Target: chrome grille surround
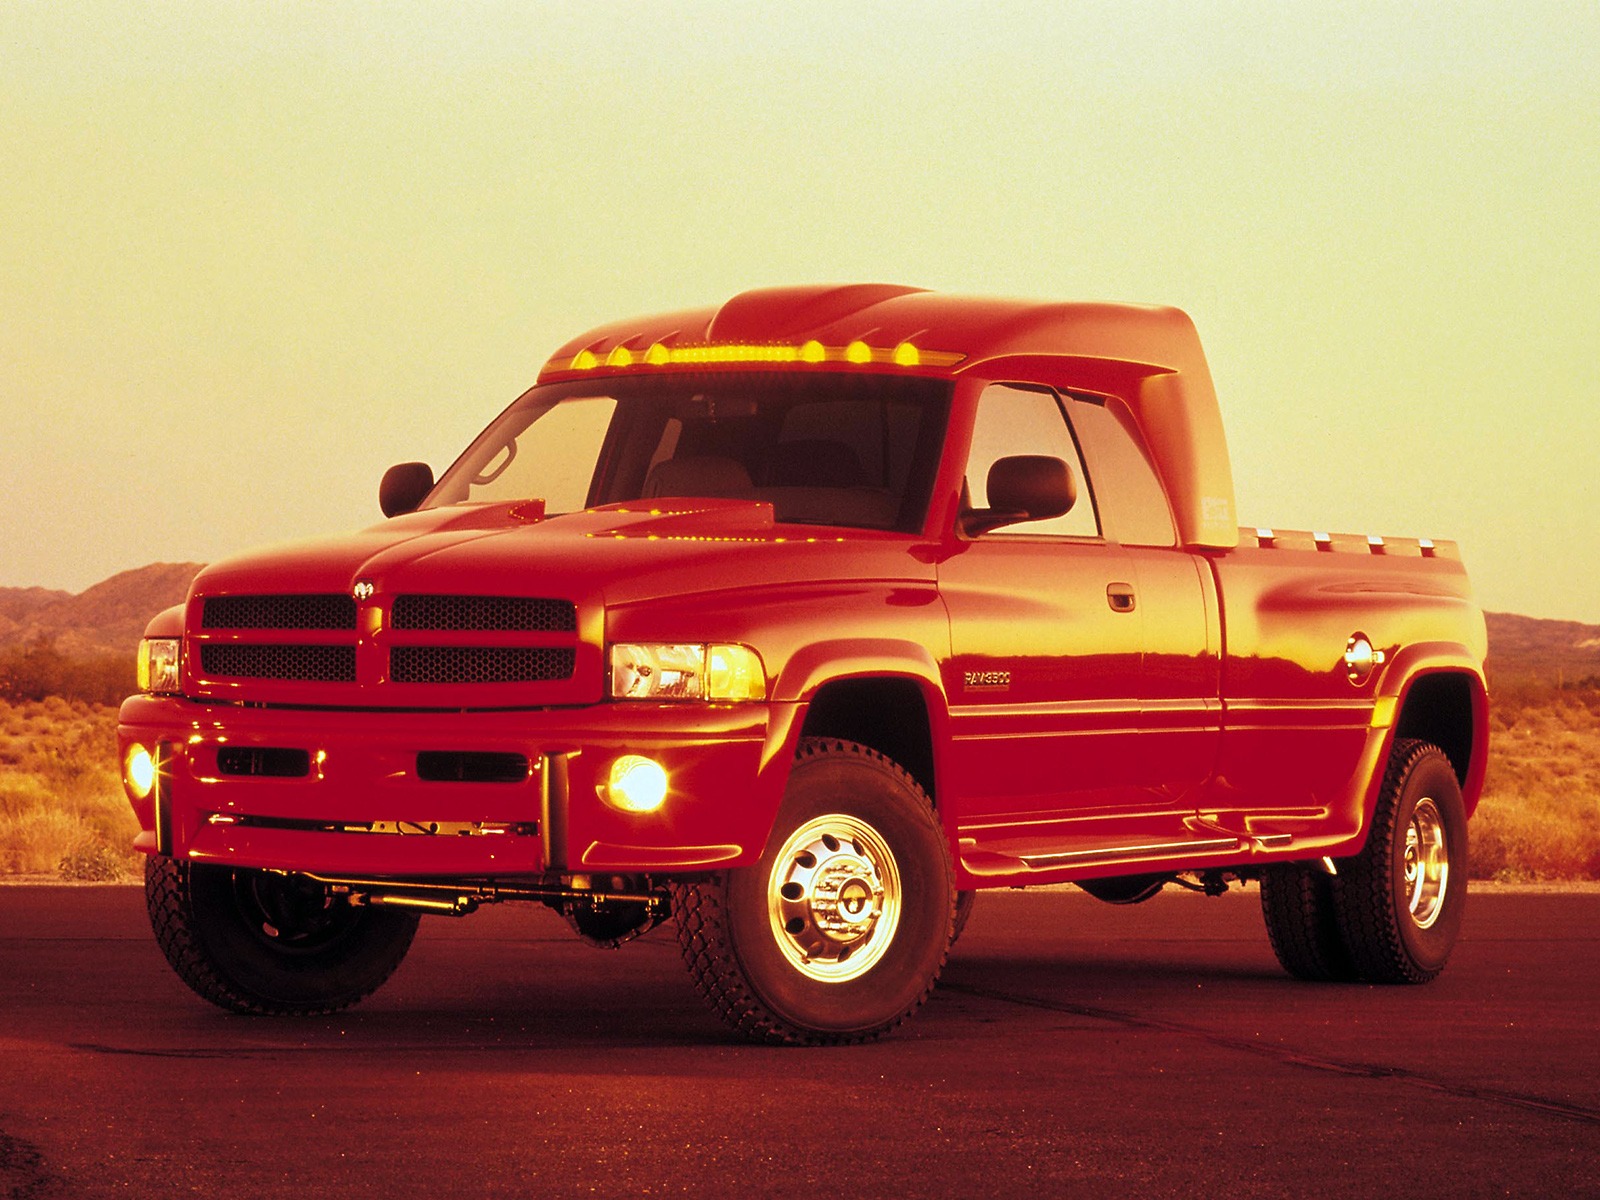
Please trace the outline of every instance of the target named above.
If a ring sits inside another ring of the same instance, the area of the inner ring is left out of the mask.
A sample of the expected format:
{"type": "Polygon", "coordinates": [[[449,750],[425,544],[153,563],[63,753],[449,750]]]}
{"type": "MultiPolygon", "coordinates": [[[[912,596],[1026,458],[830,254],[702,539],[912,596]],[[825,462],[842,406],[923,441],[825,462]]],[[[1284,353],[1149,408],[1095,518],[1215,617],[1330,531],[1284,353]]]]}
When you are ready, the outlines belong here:
{"type": "Polygon", "coordinates": [[[600,698],[601,613],[580,613],[577,603],[562,598],[376,591],[359,602],[350,593],[248,594],[191,597],[185,655],[186,690],[193,698],[292,705],[469,707],[514,705],[532,707],[592,703],[600,698]]]}

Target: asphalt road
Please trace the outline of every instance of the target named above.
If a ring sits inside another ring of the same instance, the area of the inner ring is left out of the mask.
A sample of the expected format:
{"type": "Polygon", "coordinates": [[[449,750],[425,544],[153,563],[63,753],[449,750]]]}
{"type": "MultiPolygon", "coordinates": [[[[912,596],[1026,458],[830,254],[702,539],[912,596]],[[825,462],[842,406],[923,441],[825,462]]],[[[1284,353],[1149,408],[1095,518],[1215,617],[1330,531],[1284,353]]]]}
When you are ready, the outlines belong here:
{"type": "Polygon", "coordinates": [[[343,1017],[291,1021],[227,1016],[194,997],[172,975],[151,939],[137,888],[0,888],[0,1196],[394,1197],[627,1195],[1227,1197],[1600,1197],[1600,894],[1475,894],[1454,962],[1436,983],[1422,988],[1309,985],[1288,980],[1271,957],[1253,891],[1216,899],[1166,894],[1139,908],[1109,908],[1073,891],[985,894],[928,1007],[892,1038],[872,1046],[822,1050],[767,1049],[733,1042],[693,991],[668,926],[619,951],[590,950],[544,909],[506,906],[459,921],[428,918],[408,961],[382,991],[343,1017]]]}

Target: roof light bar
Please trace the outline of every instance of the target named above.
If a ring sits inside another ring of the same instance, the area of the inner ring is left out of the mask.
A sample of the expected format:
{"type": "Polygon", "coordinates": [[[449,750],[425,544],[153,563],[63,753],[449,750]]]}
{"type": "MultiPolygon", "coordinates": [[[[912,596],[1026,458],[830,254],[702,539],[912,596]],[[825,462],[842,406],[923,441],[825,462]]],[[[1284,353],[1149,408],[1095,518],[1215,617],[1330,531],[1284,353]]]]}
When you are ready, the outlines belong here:
{"type": "Polygon", "coordinates": [[[905,367],[951,367],[962,361],[967,355],[955,352],[924,350],[908,342],[902,342],[892,348],[873,347],[858,339],[842,347],[827,347],[812,339],[800,345],[734,343],[669,346],[656,342],[641,354],[618,344],[602,358],[589,349],[581,350],[559,369],[583,372],[604,366],[612,369],[629,367],[753,363],[793,363],[818,364],[842,362],[858,365],[878,364],[905,367]]]}

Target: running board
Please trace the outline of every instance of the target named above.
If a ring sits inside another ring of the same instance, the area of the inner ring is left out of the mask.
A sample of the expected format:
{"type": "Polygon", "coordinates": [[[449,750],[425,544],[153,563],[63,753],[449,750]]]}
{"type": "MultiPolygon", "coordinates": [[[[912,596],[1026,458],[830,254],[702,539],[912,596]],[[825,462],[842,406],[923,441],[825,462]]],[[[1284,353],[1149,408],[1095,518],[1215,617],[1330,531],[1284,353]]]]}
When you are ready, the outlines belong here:
{"type": "Polygon", "coordinates": [[[1193,839],[1073,850],[1020,856],[1020,861],[1030,869],[1069,866],[1087,866],[1168,858],[1189,854],[1222,854],[1245,850],[1251,844],[1242,839],[1230,837],[1204,840],[1193,839]]]}

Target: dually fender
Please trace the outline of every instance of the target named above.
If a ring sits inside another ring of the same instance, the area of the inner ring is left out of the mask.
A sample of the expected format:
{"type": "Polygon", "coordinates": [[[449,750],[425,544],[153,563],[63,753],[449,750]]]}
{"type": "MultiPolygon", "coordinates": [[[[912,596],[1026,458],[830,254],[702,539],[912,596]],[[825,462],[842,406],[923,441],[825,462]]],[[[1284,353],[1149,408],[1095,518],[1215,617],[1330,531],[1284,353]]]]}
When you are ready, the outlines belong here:
{"type": "Polygon", "coordinates": [[[1367,789],[1365,812],[1372,812],[1382,780],[1382,768],[1394,738],[1420,736],[1441,746],[1456,767],[1468,815],[1474,811],[1482,792],[1488,757],[1489,709],[1487,685],[1482,668],[1483,652],[1454,641],[1419,642],[1400,648],[1384,666],[1375,693],[1374,727],[1388,725],[1374,776],[1367,789]]]}
{"type": "Polygon", "coordinates": [[[1321,849],[1332,857],[1344,857],[1360,851],[1370,831],[1389,756],[1397,738],[1417,737],[1440,744],[1456,766],[1468,815],[1472,813],[1481,794],[1487,756],[1488,722],[1487,695],[1479,659],[1461,643],[1423,642],[1399,648],[1384,665],[1374,691],[1374,706],[1369,733],[1344,811],[1354,818],[1355,837],[1321,849]],[[1460,728],[1463,719],[1471,724],[1469,729],[1460,728]]]}

